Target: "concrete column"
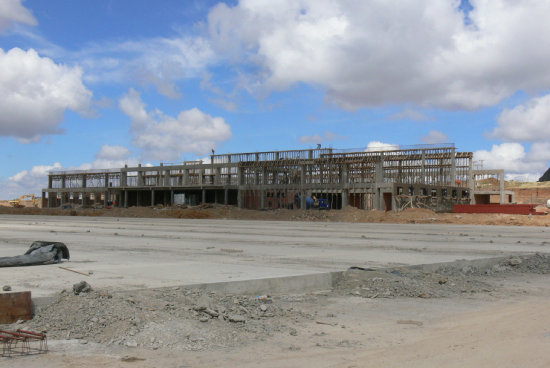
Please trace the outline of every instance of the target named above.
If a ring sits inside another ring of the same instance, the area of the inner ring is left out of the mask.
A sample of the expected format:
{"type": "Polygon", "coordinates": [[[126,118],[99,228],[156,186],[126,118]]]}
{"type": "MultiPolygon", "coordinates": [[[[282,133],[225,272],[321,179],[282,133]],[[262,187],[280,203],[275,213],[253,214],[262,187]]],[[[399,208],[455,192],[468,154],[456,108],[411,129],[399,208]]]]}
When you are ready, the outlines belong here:
{"type": "Polygon", "coordinates": [[[123,188],[127,186],[127,173],[126,171],[122,171],[121,173],[120,180],[120,186],[123,187],[123,188]]]}
{"type": "Polygon", "coordinates": [[[475,183],[473,169],[473,158],[470,158],[469,161],[468,180],[468,184],[470,200],[470,204],[475,204],[475,195],[474,197],[475,183]]]}
{"type": "Polygon", "coordinates": [[[62,175],[61,180],[61,188],[66,188],[66,175],[62,175]]]}
{"type": "Polygon", "coordinates": [[[202,191],[202,203],[206,203],[206,191],[204,188],[202,191]]]}
{"type": "Polygon", "coordinates": [[[228,203],[228,189],[225,189],[224,192],[224,205],[227,205],[228,203]]]}
{"type": "Polygon", "coordinates": [[[170,193],[170,205],[173,206],[174,204],[174,190],[171,190],[170,193]]]}
{"type": "Polygon", "coordinates": [[[189,169],[184,169],[183,174],[183,185],[185,186],[189,185],[189,169]]]}
{"type": "Polygon", "coordinates": [[[86,188],[86,181],[87,177],[86,174],[84,174],[82,175],[81,188],[86,188]]]}
{"type": "Polygon", "coordinates": [[[384,181],[384,154],[382,151],[380,155],[380,160],[376,163],[375,174],[375,182],[378,183],[383,183],[384,181]]]}
{"type": "Polygon", "coordinates": [[[348,169],[347,165],[344,164],[341,169],[341,184],[342,186],[346,186],[350,185],[348,175],[348,169]]]}
{"type": "Polygon", "coordinates": [[[215,172],[214,183],[217,185],[221,184],[221,169],[222,168],[218,167],[214,170],[215,172]]]}
{"type": "MultiPolygon", "coordinates": [[[[137,172],[137,185],[140,186],[144,186],[144,184],[143,171],[139,170],[137,172]]],[[[141,164],[138,164],[138,167],[141,168],[141,164]]]]}
{"type": "Polygon", "coordinates": [[[342,191],[342,208],[346,207],[348,205],[349,195],[349,191],[345,189],[345,190],[342,191]]]}
{"type": "Polygon", "coordinates": [[[237,168],[238,184],[239,186],[243,185],[244,178],[243,177],[242,169],[239,167],[237,168]]]}
{"type": "Polygon", "coordinates": [[[504,204],[506,203],[504,189],[504,171],[501,171],[499,174],[499,182],[500,200],[500,204],[504,204]]]}
{"type": "Polygon", "coordinates": [[[140,207],[141,205],[141,191],[137,191],[136,194],[136,206],[140,207]]]}
{"type": "Polygon", "coordinates": [[[169,187],[171,186],[170,170],[168,169],[164,171],[164,186],[169,187]]]}
{"type": "Polygon", "coordinates": [[[128,208],[128,190],[124,190],[124,208],[128,208]]]}
{"type": "Polygon", "coordinates": [[[218,190],[215,190],[214,193],[214,203],[216,203],[217,205],[218,201],[218,190]]]}
{"type": "Polygon", "coordinates": [[[108,191],[105,191],[104,194],[104,205],[105,207],[108,206],[108,201],[109,195],[108,191]]]}
{"type": "Polygon", "coordinates": [[[266,195],[265,190],[260,190],[260,209],[265,209],[266,207],[266,195]]]}
{"type": "Polygon", "coordinates": [[[51,189],[52,189],[53,184],[53,180],[51,175],[48,175],[48,188],[51,189]]]}
{"type": "Polygon", "coordinates": [[[243,191],[239,189],[238,188],[237,199],[237,204],[238,208],[243,208],[243,191]]]}
{"type": "MultiPolygon", "coordinates": [[[[421,156],[421,183],[426,184],[427,184],[425,166],[425,151],[423,148],[421,156]]],[[[400,170],[401,172],[401,160],[399,163],[400,170]]],[[[399,177],[398,181],[400,179],[399,177]]],[[[431,182],[430,184],[432,184],[431,182]]]]}
{"type": "Polygon", "coordinates": [[[268,172],[266,168],[264,166],[262,174],[262,183],[260,184],[266,185],[268,182],[268,172]]]}
{"type": "Polygon", "coordinates": [[[457,185],[456,180],[456,154],[455,149],[454,147],[451,151],[451,169],[450,176],[451,185],[455,186],[457,185]]]}
{"type": "Polygon", "coordinates": [[[151,206],[154,206],[155,204],[155,191],[153,188],[151,191],[151,206]]]}
{"type": "Polygon", "coordinates": [[[305,189],[306,179],[306,165],[301,165],[300,168],[300,192],[301,190],[300,207],[302,209],[306,209],[306,193],[305,189]]]}

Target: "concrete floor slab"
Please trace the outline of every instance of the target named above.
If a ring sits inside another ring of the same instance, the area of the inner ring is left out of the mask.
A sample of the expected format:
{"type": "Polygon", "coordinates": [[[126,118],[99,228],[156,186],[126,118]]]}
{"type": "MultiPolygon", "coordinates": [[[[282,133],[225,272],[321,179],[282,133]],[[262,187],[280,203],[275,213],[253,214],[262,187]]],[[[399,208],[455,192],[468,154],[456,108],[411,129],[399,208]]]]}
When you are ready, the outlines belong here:
{"type": "Polygon", "coordinates": [[[9,268],[0,268],[0,284],[11,285],[14,291],[32,290],[33,296],[50,296],[81,280],[86,280],[94,287],[104,287],[119,290],[211,283],[316,274],[344,270],[351,266],[371,267],[442,262],[500,256],[517,253],[550,252],[549,229],[538,227],[478,226],[467,225],[340,223],[168,219],[85,217],[22,216],[1,215],[0,220],[0,257],[23,254],[34,240],[63,241],[70,249],[72,260],[61,265],[80,272],[93,274],[86,276],[64,270],[55,265],[9,268]]]}

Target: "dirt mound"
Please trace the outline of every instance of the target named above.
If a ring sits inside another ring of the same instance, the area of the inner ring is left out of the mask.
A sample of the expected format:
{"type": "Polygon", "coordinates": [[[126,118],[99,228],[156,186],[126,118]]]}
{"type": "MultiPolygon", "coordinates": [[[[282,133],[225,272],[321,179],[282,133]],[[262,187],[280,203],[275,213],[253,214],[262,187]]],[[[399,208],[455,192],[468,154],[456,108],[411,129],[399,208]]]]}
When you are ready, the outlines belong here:
{"type": "Polygon", "coordinates": [[[345,272],[338,285],[337,289],[347,292],[351,289],[351,294],[367,298],[414,297],[428,298],[435,297],[446,297],[458,294],[486,292],[494,290],[494,286],[489,283],[491,276],[513,273],[550,274],[550,255],[538,254],[495,259],[468,261],[464,260],[438,265],[413,266],[376,270],[364,270],[352,268],[345,272]]]}
{"type": "Polygon", "coordinates": [[[62,292],[54,303],[42,308],[38,308],[35,318],[25,327],[34,330],[47,331],[49,339],[82,339],[110,345],[139,346],[151,349],[198,350],[235,346],[257,339],[263,339],[281,331],[292,332],[292,319],[311,320],[313,315],[296,307],[301,302],[314,300],[313,296],[282,296],[276,299],[236,295],[222,295],[209,292],[173,288],[169,289],[146,290],[133,293],[112,294],[107,291],[93,291],[77,295],[68,291],[62,292]]]}
{"type": "Polygon", "coordinates": [[[428,209],[418,208],[408,208],[403,211],[402,210],[402,215],[409,216],[417,216],[421,215],[426,216],[434,216],[437,214],[433,211],[428,209]]]}
{"type": "MultiPolygon", "coordinates": [[[[64,209],[18,208],[0,207],[0,214],[35,215],[128,217],[145,218],[213,219],[292,221],[378,223],[433,223],[460,224],[534,226],[550,226],[550,216],[505,215],[501,214],[468,214],[436,213],[428,209],[416,208],[410,208],[400,212],[372,210],[363,210],[349,206],[341,210],[296,210],[282,209],[258,210],[240,209],[234,206],[213,204],[198,206],[190,206],[186,208],[176,207],[155,207],[105,208],[74,208],[64,209]]],[[[546,192],[542,193],[542,189],[537,189],[539,193],[537,199],[546,198],[546,192]]]]}

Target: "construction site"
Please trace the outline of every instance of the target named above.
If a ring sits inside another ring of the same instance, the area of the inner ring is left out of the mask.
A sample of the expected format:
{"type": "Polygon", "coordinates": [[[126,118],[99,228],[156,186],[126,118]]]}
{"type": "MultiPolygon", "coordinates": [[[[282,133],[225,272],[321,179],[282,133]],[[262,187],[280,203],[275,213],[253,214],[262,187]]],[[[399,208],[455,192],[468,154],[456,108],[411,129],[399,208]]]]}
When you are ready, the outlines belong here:
{"type": "Polygon", "coordinates": [[[234,367],[350,367],[379,366],[458,367],[483,365],[549,367],[550,320],[545,307],[549,298],[550,250],[548,209],[545,204],[549,186],[515,187],[504,181],[504,171],[476,169],[472,152],[460,152],[450,145],[401,147],[390,150],[339,150],[331,148],[211,155],[209,162],[199,161],[97,170],[50,172],[40,200],[29,194],[0,206],[0,278],[3,290],[0,294],[0,367],[234,367]],[[477,210],[461,212],[465,205],[477,210]]]}
{"type": "Polygon", "coordinates": [[[128,207],[184,204],[193,205],[209,203],[230,205],[248,209],[308,209],[313,206],[324,209],[342,209],[349,205],[358,209],[387,211],[418,207],[441,212],[451,212],[455,204],[491,203],[492,197],[497,197],[496,203],[514,203],[513,192],[504,190],[504,172],[500,170],[473,170],[473,152],[458,152],[452,144],[402,147],[381,150],[371,149],[358,151],[328,148],[210,155],[210,162],[192,161],[154,166],[123,167],[119,169],[72,171],[52,171],[48,177],[48,187],[42,190],[42,208],[54,208],[69,204],[85,207],[101,206],[128,207]],[[497,178],[497,188],[478,188],[475,180],[497,178]]]}

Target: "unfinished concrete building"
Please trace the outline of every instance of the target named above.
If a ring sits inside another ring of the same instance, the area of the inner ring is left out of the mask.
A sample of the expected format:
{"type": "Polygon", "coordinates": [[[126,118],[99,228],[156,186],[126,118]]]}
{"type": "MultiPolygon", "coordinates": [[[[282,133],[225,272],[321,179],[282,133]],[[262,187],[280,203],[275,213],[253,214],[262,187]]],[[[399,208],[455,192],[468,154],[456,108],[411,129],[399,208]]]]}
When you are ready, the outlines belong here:
{"type": "Polygon", "coordinates": [[[117,169],[70,171],[51,171],[48,176],[48,187],[42,190],[43,207],[56,207],[70,203],[85,206],[111,205],[119,207],[209,203],[227,204],[250,209],[274,209],[279,208],[296,209],[308,207],[307,198],[313,196],[324,201],[329,209],[339,209],[348,205],[363,209],[396,210],[412,207],[428,208],[441,211],[451,210],[453,205],[459,203],[464,204],[474,200],[474,173],[472,168],[473,152],[457,152],[453,144],[402,147],[391,150],[376,150],[358,151],[327,148],[281,151],[224,154],[211,155],[211,162],[191,161],[168,165],[127,167],[117,169]]]}

